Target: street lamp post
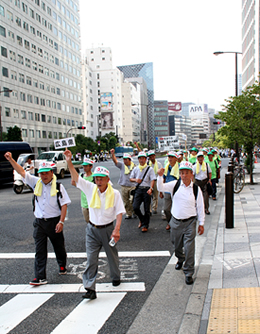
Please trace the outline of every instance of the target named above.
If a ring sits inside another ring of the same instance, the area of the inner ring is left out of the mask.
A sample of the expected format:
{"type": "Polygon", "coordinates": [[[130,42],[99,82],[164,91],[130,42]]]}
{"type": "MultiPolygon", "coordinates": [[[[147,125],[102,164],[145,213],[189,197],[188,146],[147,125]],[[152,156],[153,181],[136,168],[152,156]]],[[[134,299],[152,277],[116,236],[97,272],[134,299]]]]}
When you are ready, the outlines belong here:
{"type": "MultiPolygon", "coordinates": [[[[1,114],[2,108],[0,103],[0,140],[2,143],[2,127],[1,114]]],[[[9,93],[13,91],[9,89],[5,89],[1,91],[1,88],[0,90],[0,94],[3,92],[8,92],[9,93]]]]}
{"type": "MultiPolygon", "coordinates": [[[[237,57],[238,54],[242,54],[242,52],[228,51],[219,51],[212,53],[217,56],[219,56],[218,55],[230,53],[235,54],[235,96],[238,96],[238,80],[237,57]]],[[[238,146],[238,142],[236,142],[236,148],[238,163],[240,162],[239,150],[238,146]]]]}

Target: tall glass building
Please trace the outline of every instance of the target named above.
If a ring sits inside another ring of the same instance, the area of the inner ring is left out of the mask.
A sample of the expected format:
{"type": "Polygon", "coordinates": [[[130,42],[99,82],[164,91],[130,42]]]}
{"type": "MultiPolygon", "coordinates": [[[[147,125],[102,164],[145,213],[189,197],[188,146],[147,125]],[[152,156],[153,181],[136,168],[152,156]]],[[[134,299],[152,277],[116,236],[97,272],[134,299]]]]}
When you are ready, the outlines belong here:
{"type": "MultiPolygon", "coordinates": [[[[55,139],[63,138],[71,128],[81,126],[83,121],[82,108],[82,88],[80,43],[79,8],[79,0],[22,0],[0,0],[0,30],[1,52],[0,56],[1,84],[1,91],[6,91],[0,95],[1,110],[1,124],[3,131],[7,132],[8,128],[16,125],[21,128],[23,140],[28,141],[35,152],[49,149],[55,139]],[[7,90],[13,90],[9,94],[7,90]]],[[[73,134],[82,133],[78,130],[73,130],[73,134]]]]}
{"type": "Polygon", "coordinates": [[[169,131],[168,112],[168,101],[166,100],[155,100],[154,103],[154,123],[155,127],[154,129],[155,137],[160,137],[169,136],[169,131]]]}
{"type": "Polygon", "coordinates": [[[154,123],[154,97],[153,74],[153,63],[151,62],[149,63],[145,63],[132,65],[118,66],[118,69],[122,72],[123,72],[125,78],[133,78],[142,77],[145,81],[147,85],[148,104],[147,108],[148,118],[148,147],[150,148],[155,147],[154,123]]]}

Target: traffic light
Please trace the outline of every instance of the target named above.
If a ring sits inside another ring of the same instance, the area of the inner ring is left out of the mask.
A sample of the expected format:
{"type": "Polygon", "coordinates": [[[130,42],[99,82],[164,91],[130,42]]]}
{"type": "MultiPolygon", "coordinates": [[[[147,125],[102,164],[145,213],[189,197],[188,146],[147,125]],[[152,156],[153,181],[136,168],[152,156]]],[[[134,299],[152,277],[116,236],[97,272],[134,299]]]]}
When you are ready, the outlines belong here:
{"type": "Polygon", "coordinates": [[[214,124],[220,125],[222,123],[219,121],[213,121],[213,125],[214,124]]]}
{"type": "Polygon", "coordinates": [[[86,126],[81,126],[79,127],[77,128],[79,129],[86,129],[86,126]]]}

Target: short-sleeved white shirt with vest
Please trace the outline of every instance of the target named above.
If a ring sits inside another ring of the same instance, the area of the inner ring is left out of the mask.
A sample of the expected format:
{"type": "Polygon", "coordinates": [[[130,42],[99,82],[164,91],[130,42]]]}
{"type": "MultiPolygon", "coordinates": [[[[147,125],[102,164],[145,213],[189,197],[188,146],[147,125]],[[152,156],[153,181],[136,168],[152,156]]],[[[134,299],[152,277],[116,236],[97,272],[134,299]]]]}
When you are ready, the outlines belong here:
{"type": "MultiPolygon", "coordinates": [[[[105,210],[106,190],[102,194],[98,188],[98,194],[100,198],[101,203],[101,207],[97,209],[98,208],[91,208],[89,205],[89,210],[90,220],[93,224],[98,225],[105,225],[110,223],[115,220],[117,215],[121,213],[124,214],[125,212],[124,204],[119,191],[113,188],[114,192],[114,206],[110,208],[106,209],[105,210]]],[[[94,188],[96,185],[86,180],[79,176],[76,186],[85,193],[88,203],[92,202],[91,201],[94,188]]]]}
{"type": "MultiPolygon", "coordinates": [[[[35,200],[35,209],[34,213],[35,217],[41,219],[46,218],[44,219],[52,218],[60,216],[61,212],[57,202],[57,196],[50,196],[52,181],[46,185],[42,183],[43,188],[42,189],[42,196],[37,196],[37,200],[35,200]]],[[[69,197],[63,185],[60,183],[60,191],[62,195],[59,199],[60,205],[62,206],[66,204],[69,205],[71,202],[69,197]]],[[[37,182],[40,178],[32,175],[27,171],[24,180],[24,182],[30,186],[33,190],[35,187],[37,182]]]]}

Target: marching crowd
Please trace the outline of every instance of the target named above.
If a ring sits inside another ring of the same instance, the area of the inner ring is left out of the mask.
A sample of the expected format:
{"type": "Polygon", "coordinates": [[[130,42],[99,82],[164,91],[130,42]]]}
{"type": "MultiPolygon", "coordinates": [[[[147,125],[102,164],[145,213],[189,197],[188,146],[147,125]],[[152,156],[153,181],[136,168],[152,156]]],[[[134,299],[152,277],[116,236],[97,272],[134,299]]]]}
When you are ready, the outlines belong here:
{"type": "MultiPolygon", "coordinates": [[[[138,165],[134,164],[131,155],[125,153],[121,162],[117,160],[114,148],[110,151],[113,162],[119,170],[119,183],[121,187],[121,193],[112,187],[109,176],[109,170],[101,166],[96,167],[92,173],[92,168],[95,162],[88,157],[84,157],[83,166],[84,172],[79,175],[73,165],[72,160],[72,154],[68,149],[64,152],[71,174],[71,183],[81,191],[81,204],[83,216],[87,223],[86,230],[86,243],[87,265],[83,275],[83,284],[86,291],[82,298],[91,299],[96,299],[96,279],[98,271],[98,255],[103,246],[107,255],[111,278],[113,286],[118,286],[121,282],[120,278],[119,261],[116,244],[120,238],[120,228],[124,214],[126,219],[138,218],[139,222],[138,227],[144,233],[148,232],[151,215],[158,215],[158,197],[164,200],[164,209],[159,219],[165,218],[167,222],[166,230],[170,231],[170,237],[178,260],[175,267],[177,271],[183,268],[186,284],[193,284],[196,227],[198,221],[198,235],[203,234],[205,214],[209,215],[209,195],[216,201],[217,185],[220,176],[221,158],[216,150],[203,148],[200,152],[194,146],[190,151],[168,152],[164,167],[157,159],[154,151],[143,152],[138,146],[138,165]]],[[[12,157],[12,153],[8,152],[4,155],[15,170],[24,178],[26,182],[34,191],[34,215],[35,215],[33,236],[35,241],[35,278],[28,284],[37,285],[46,284],[47,242],[48,237],[53,245],[59,267],[59,274],[63,275],[67,273],[66,264],[67,258],[63,233],[63,229],[67,208],[71,201],[64,187],[55,179],[50,162],[42,162],[38,171],[39,177],[34,176],[24,170],[12,157]]]]}

